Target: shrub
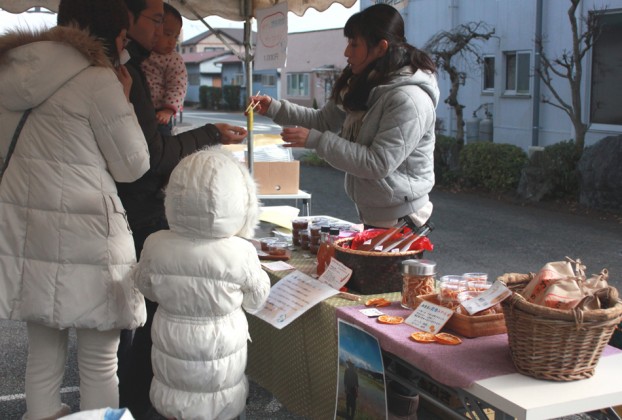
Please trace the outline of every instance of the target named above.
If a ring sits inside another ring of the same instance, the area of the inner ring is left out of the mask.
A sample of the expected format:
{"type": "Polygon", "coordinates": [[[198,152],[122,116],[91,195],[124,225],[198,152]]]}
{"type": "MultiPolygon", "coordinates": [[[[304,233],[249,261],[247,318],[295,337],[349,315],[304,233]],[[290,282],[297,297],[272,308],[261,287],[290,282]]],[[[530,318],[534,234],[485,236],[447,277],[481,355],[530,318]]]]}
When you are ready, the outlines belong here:
{"type": "Polygon", "coordinates": [[[574,197],[578,196],[579,186],[577,166],[580,156],[576,149],[575,144],[573,140],[564,141],[545,147],[542,157],[538,160],[538,164],[543,166],[552,183],[553,187],[550,194],[551,198],[562,198],[572,196],[574,197]]]}
{"type": "Polygon", "coordinates": [[[455,138],[443,135],[437,134],[434,153],[434,170],[436,183],[440,185],[450,186],[456,182],[459,176],[459,171],[455,164],[457,161],[457,156],[453,156],[460,152],[459,151],[460,147],[455,138]]]}
{"type": "Polygon", "coordinates": [[[228,109],[234,111],[241,109],[241,104],[240,99],[241,87],[237,85],[228,85],[223,87],[223,97],[228,109]]]}
{"type": "Polygon", "coordinates": [[[320,157],[319,156],[315,151],[306,151],[299,158],[300,162],[309,166],[329,166],[327,162],[320,157]]]}
{"type": "Polygon", "coordinates": [[[222,89],[219,87],[208,86],[202,85],[199,89],[199,96],[200,104],[201,108],[206,109],[213,110],[218,109],[218,107],[222,97],[222,89]]]}
{"type": "Polygon", "coordinates": [[[462,178],[466,186],[483,188],[492,192],[504,192],[516,189],[521,175],[521,171],[528,160],[526,153],[520,148],[514,145],[483,142],[478,142],[465,145],[460,154],[460,165],[462,178]]]}

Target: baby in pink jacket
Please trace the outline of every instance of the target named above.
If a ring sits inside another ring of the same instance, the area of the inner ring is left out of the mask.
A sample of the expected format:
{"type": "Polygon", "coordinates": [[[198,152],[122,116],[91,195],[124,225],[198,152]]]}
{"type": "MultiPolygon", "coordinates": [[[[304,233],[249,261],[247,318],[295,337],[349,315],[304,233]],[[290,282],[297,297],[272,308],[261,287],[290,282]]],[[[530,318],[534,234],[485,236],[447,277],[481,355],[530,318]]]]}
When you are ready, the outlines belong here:
{"type": "Polygon", "coordinates": [[[181,55],[175,50],[182,25],[182,19],[180,13],[168,3],[164,3],[163,33],[158,39],[157,43],[151,54],[142,64],[142,68],[145,74],[151,94],[152,101],[157,112],[156,117],[160,125],[168,125],[172,117],[182,109],[187,89],[187,71],[181,55]]]}

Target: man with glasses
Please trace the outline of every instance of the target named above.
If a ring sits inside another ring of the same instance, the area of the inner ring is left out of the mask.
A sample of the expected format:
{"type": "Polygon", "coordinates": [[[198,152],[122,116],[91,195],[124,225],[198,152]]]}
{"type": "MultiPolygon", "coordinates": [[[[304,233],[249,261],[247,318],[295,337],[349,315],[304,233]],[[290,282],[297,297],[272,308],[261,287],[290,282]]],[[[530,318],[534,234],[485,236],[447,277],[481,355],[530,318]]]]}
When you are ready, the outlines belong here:
{"type": "MultiPolygon", "coordinates": [[[[175,136],[163,136],[158,132],[156,113],[144,75],[141,68],[141,62],[148,57],[162,31],[163,15],[163,0],[125,0],[130,16],[129,42],[127,48],[131,58],[126,66],[133,80],[130,95],[130,99],[148,144],[150,155],[150,169],[141,179],[132,183],[118,184],[119,195],[127,212],[128,221],[133,234],[138,259],[146,237],[159,230],[169,229],[165,217],[162,189],[167,183],[169,175],[181,158],[207,145],[240,143],[246,136],[247,132],[244,128],[221,123],[209,124],[175,136]]],[[[129,408],[136,419],[145,419],[150,417],[151,406],[149,398],[149,391],[153,374],[151,364],[151,324],[157,305],[147,300],[147,323],[135,331],[133,341],[131,331],[123,331],[119,351],[119,374],[120,406],[129,408]]]]}

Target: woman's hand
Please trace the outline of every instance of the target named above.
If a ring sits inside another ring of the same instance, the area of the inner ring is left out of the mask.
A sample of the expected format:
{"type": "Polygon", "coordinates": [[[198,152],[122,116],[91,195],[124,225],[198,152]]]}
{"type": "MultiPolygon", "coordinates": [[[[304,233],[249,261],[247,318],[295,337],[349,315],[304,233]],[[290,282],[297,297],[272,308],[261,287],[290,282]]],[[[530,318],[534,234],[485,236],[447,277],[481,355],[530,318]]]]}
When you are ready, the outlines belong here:
{"type": "Polygon", "coordinates": [[[306,144],[309,134],[309,129],[301,127],[284,127],[281,133],[281,136],[285,144],[282,146],[287,147],[297,147],[304,148],[306,144]]]}
{"type": "MultiPolygon", "coordinates": [[[[257,96],[251,96],[249,99],[249,107],[246,108],[252,107],[254,111],[262,115],[265,115],[272,101],[272,97],[265,95],[261,95],[257,96]]],[[[247,115],[248,111],[246,111],[245,111],[244,115],[247,115]]]]}
{"type": "Polygon", "coordinates": [[[119,65],[115,70],[118,79],[123,86],[123,90],[127,100],[129,101],[130,92],[132,84],[132,79],[127,69],[124,65],[119,65]]]}
{"type": "Polygon", "coordinates": [[[218,123],[214,124],[220,132],[221,136],[221,144],[236,144],[242,142],[245,138],[247,134],[247,130],[245,128],[224,123],[218,123]]]}

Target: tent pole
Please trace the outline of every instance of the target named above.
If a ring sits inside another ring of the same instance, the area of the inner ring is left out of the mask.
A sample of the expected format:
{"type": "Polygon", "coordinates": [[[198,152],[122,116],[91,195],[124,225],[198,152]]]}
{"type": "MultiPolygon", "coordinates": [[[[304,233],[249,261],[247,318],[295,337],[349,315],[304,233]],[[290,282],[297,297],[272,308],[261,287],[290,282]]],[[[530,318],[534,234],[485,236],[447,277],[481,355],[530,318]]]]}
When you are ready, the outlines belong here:
{"type": "MultiPolygon", "coordinates": [[[[253,93],[253,86],[252,67],[253,67],[252,42],[251,35],[252,31],[251,18],[250,14],[247,14],[247,17],[244,23],[244,32],[245,54],[244,64],[245,68],[246,86],[246,98],[250,97],[253,93]]],[[[247,126],[248,130],[247,141],[247,151],[248,165],[251,176],[253,173],[254,154],[253,133],[253,117],[250,116],[255,112],[251,110],[247,116],[247,126]]]]}

